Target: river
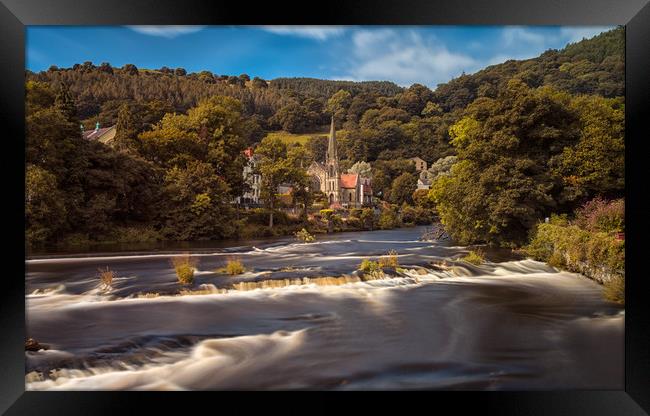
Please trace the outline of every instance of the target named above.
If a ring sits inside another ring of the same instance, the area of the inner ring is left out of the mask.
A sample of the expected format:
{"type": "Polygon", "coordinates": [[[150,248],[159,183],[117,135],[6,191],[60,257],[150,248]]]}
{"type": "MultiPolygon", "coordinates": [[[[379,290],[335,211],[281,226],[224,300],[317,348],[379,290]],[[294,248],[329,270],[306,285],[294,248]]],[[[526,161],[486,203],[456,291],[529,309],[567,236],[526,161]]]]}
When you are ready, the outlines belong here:
{"type": "Polygon", "coordinates": [[[28,390],[124,390],[297,389],[363,390],[368,389],[461,389],[468,390],[595,389],[622,389],[624,385],[624,309],[602,299],[602,286],[578,274],[562,272],[533,260],[512,258],[499,251],[488,252],[488,261],[479,267],[451,260],[469,251],[449,242],[421,242],[422,227],[395,230],[318,235],[316,243],[302,244],[290,238],[186,248],[198,262],[193,294],[182,295],[169,259],[180,252],[171,248],[164,250],[35,256],[26,260],[26,333],[49,349],[26,353],[26,386],[28,390]],[[396,250],[401,269],[377,280],[361,281],[355,271],[362,259],[383,255],[389,250],[396,250]],[[248,271],[233,278],[213,272],[232,256],[242,260],[248,271]],[[110,292],[100,290],[97,269],[109,266],[117,275],[110,292]],[[447,267],[434,266],[445,259],[447,267]]]}

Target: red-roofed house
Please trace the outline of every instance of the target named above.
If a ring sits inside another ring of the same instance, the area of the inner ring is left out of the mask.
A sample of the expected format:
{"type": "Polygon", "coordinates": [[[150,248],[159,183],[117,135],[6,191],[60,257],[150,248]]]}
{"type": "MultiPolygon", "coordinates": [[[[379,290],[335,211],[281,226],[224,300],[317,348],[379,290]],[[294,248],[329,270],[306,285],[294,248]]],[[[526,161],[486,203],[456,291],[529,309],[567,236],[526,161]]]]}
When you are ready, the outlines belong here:
{"type": "Polygon", "coordinates": [[[111,127],[100,128],[100,124],[101,123],[97,122],[94,130],[82,131],[83,137],[88,140],[98,141],[105,144],[109,144],[110,141],[112,141],[116,134],[116,125],[110,126],[111,127]]]}

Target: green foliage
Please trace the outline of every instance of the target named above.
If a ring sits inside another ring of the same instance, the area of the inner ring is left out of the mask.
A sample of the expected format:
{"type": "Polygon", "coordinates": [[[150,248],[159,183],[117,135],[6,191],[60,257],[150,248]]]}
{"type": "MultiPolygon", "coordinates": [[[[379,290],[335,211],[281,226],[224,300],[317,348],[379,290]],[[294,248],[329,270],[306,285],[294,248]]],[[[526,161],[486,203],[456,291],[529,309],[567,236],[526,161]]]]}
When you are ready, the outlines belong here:
{"type": "Polygon", "coordinates": [[[412,198],[413,194],[417,188],[417,177],[413,174],[406,172],[395,178],[391,187],[390,196],[391,202],[398,205],[405,203],[409,204],[413,204],[413,200],[412,198]]]}
{"type": "Polygon", "coordinates": [[[603,194],[620,193],[624,188],[624,123],[625,117],[623,99],[607,99],[595,96],[579,96],[571,100],[570,106],[579,118],[580,135],[577,143],[573,146],[565,147],[562,153],[553,160],[551,165],[556,173],[562,177],[566,188],[565,193],[575,198],[603,194]]]}
{"type": "Polygon", "coordinates": [[[476,99],[484,97],[494,98],[496,91],[503,89],[508,80],[515,78],[520,80],[530,87],[550,86],[574,94],[585,94],[598,95],[610,98],[624,96],[624,27],[619,27],[590,39],[571,44],[561,50],[549,50],[536,58],[518,61],[510,60],[498,65],[493,65],[469,75],[463,75],[445,84],[440,84],[433,94],[432,102],[438,104],[445,112],[464,108],[476,99]]]}
{"type": "Polygon", "coordinates": [[[378,220],[373,209],[369,208],[363,208],[359,217],[362,223],[362,225],[365,229],[372,230],[377,226],[377,222],[378,220]]]}
{"type": "Polygon", "coordinates": [[[301,230],[295,233],[295,237],[300,241],[307,243],[313,242],[315,241],[315,237],[311,234],[304,228],[301,229],[301,230]]]}
{"type": "Polygon", "coordinates": [[[624,242],[609,234],[601,232],[593,232],[582,229],[574,224],[565,226],[547,223],[541,223],[537,227],[530,242],[524,249],[527,254],[537,260],[544,261],[552,260],[554,266],[589,275],[603,270],[610,275],[616,275],[624,277],[625,261],[624,242]]]}
{"type": "Polygon", "coordinates": [[[605,286],[603,294],[606,299],[611,301],[617,303],[624,305],[625,303],[625,281],[624,277],[619,276],[615,276],[612,280],[606,282],[604,285],[605,286]]]}
{"type": "Polygon", "coordinates": [[[276,132],[270,132],[266,134],[266,137],[273,139],[279,139],[287,145],[291,144],[296,143],[303,145],[307,145],[310,140],[321,140],[326,139],[326,135],[321,135],[317,133],[312,133],[296,134],[283,131],[276,132]]]}
{"type": "MultiPolygon", "coordinates": [[[[584,274],[596,280],[603,282],[605,286],[603,296],[610,301],[625,304],[625,242],[610,233],[601,231],[593,227],[591,223],[580,220],[576,222],[590,228],[584,229],[577,225],[553,222],[539,224],[533,234],[530,243],[523,249],[527,254],[537,260],[545,261],[552,266],[584,274]]],[[[599,201],[594,205],[600,205],[599,201]]]]}
{"type": "Polygon", "coordinates": [[[245,272],[245,268],[240,260],[236,258],[231,258],[233,259],[228,259],[225,268],[226,273],[230,275],[237,275],[241,274],[245,272]]]}
{"type": "Polygon", "coordinates": [[[58,188],[55,175],[37,166],[32,165],[28,165],[26,171],[25,209],[26,227],[26,237],[28,241],[35,243],[43,243],[55,237],[65,224],[66,212],[66,208],[64,204],[64,194],[58,188]]]}
{"type": "MultiPolygon", "coordinates": [[[[570,212],[593,196],[621,197],[624,187],[624,77],[624,28],[620,28],[525,61],[510,61],[455,79],[433,91],[417,83],[406,89],[389,82],[328,81],[304,78],[280,78],[268,82],[257,77],[214,74],[208,71],[188,74],[183,68],[139,69],[130,63],[120,68],[90,62],[36,73],[26,71],[26,236],[29,244],[63,243],[75,240],[206,239],[295,232],[299,226],[278,213],[277,186],[288,183],[293,189],[289,205],[302,208],[301,220],[305,225],[309,208],[316,199],[303,169],[313,160],[323,161],[327,142],[323,132],[327,131],[330,115],[335,115],[342,169],[372,175],[374,196],[384,201],[418,206],[376,216],[371,210],[355,214],[345,227],[392,228],[404,223],[424,223],[434,205],[447,229],[460,243],[481,241],[506,245],[521,244],[532,227],[551,212],[570,212]],[[257,169],[263,176],[262,197],[267,206],[268,221],[258,221],[257,214],[238,214],[230,203],[245,190],[242,149],[260,142],[255,152],[262,158],[257,169]],[[82,139],[80,124],[92,129],[97,121],[103,126],[118,125],[113,147],[82,139]],[[414,195],[415,169],[407,159],[416,155],[434,164],[422,177],[434,182],[427,201],[422,192],[414,195]],[[286,132],[268,132],[282,127],[286,132]]],[[[327,218],[329,230],[345,226],[335,214],[327,218]]],[[[599,229],[613,230],[625,224],[608,223],[599,229]]]]}
{"type": "Polygon", "coordinates": [[[400,220],[395,208],[391,207],[387,207],[381,211],[378,222],[379,229],[391,229],[399,227],[401,225],[400,220]]]}
{"type": "MultiPolygon", "coordinates": [[[[583,187],[581,192],[575,192],[552,167],[560,160],[564,160],[567,150],[580,145],[585,127],[574,104],[583,100],[548,88],[530,89],[519,80],[512,80],[496,98],[480,98],[468,107],[467,115],[449,130],[458,152],[458,161],[453,165],[450,176],[439,176],[433,184],[430,193],[446,229],[461,244],[484,242],[504,245],[521,244],[525,242],[528,232],[546,213],[559,207],[571,211],[577,204],[576,195],[588,195],[596,190],[583,187]]],[[[602,149],[603,153],[622,155],[622,147],[602,149]]],[[[614,189],[606,186],[596,189],[600,192],[610,192],[614,189]]],[[[593,124],[601,123],[594,119],[593,124]]]]}
{"type": "Polygon", "coordinates": [[[192,257],[188,254],[177,256],[172,258],[171,262],[177,276],[178,282],[183,285],[188,285],[194,283],[194,277],[195,269],[198,263],[196,259],[192,257]]]}
{"type": "Polygon", "coordinates": [[[359,266],[358,269],[359,270],[370,275],[376,275],[382,272],[382,270],[378,262],[367,259],[364,259],[359,266]]]}
{"type": "Polygon", "coordinates": [[[431,210],[426,208],[420,207],[415,207],[404,204],[401,208],[400,213],[400,218],[402,223],[410,225],[426,225],[431,224],[433,217],[431,210]]]}
{"type": "Polygon", "coordinates": [[[260,161],[258,165],[258,169],[262,179],[261,196],[270,212],[269,219],[269,227],[272,228],[274,224],[274,211],[279,202],[277,193],[278,187],[282,184],[289,184],[299,191],[305,209],[309,205],[310,195],[303,192],[307,188],[309,181],[304,168],[301,164],[304,160],[301,152],[292,151],[287,149],[287,145],[278,138],[270,137],[265,137],[255,150],[260,157],[260,161]]]}
{"type": "Polygon", "coordinates": [[[151,242],[159,241],[163,240],[163,236],[152,226],[119,226],[113,228],[110,240],[119,243],[151,242]]]}
{"type": "Polygon", "coordinates": [[[354,173],[358,174],[363,177],[371,177],[371,173],[372,169],[370,164],[366,162],[362,161],[359,161],[355,163],[348,169],[348,173],[354,173]]]}
{"type": "Polygon", "coordinates": [[[417,189],[413,192],[412,199],[416,207],[427,209],[431,209],[435,206],[429,195],[429,189],[417,189]]]}
{"type": "Polygon", "coordinates": [[[399,266],[398,255],[397,251],[393,250],[389,250],[387,254],[379,258],[378,262],[378,266],[383,269],[384,268],[398,268],[399,266]]]}
{"type": "Polygon", "coordinates": [[[164,181],[163,191],[165,202],[160,215],[162,222],[162,233],[168,238],[176,240],[207,239],[217,238],[234,235],[235,230],[232,221],[234,214],[233,208],[230,203],[229,193],[230,188],[223,178],[215,173],[211,164],[197,161],[188,162],[186,168],[175,167],[167,171],[164,181]]]}
{"type": "Polygon", "coordinates": [[[484,254],[481,250],[477,250],[475,251],[471,251],[465,256],[460,258],[461,261],[463,261],[476,265],[480,265],[484,263],[485,261],[484,254]]]}

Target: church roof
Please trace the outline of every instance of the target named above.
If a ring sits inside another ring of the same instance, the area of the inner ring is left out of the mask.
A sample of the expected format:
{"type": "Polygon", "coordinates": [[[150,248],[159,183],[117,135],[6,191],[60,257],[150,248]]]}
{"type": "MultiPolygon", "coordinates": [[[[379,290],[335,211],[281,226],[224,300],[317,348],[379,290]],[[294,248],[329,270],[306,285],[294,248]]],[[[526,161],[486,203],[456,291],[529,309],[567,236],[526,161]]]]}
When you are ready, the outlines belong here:
{"type": "Polygon", "coordinates": [[[85,131],[83,132],[83,136],[85,139],[92,140],[98,139],[107,133],[114,128],[115,128],[115,126],[111,126],[109,127],[101,128],[93,130],[85,131]]]}
{"type": "Polygon", "coordinates": [[[315,173],[317,172],[315,171],[326,172],[326,168],[325,165],[319,162],[313,161],[309,167],[308,170],[308,172],[315,173]]]}
{"type": "Polygon", "coordinates": [[[358,183],[359,175],[357,174],[341,174],[340,181],[341,187],[344,188],[356,188],[358,183]]]}

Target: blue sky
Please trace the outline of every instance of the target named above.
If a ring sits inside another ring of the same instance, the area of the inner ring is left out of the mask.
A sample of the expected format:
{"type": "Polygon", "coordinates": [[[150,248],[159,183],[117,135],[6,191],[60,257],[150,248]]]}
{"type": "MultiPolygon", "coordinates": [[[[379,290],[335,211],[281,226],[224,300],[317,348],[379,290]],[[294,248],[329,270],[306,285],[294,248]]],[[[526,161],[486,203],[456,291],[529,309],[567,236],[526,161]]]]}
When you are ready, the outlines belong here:
{"type": "Polygon", "coordinates": [[[216,74],[238,75],[243,73],[268,79],[280,77],[308,77],[351,80],[388,80],[403,86],[420,83],[433,87],[463,73],[472,73],[486,66],[512,59],[524,59],[536,56],[548,49],[560,49],[568,43],[591,37],[612,27],[567,26],[259,26],[31,26],[27,28],[26,67],[33,71],[45,70],[52,65],[67,67],[88,61],[98,65],[104,61],[118,67],[130,62],[141,68],[182,67],[189,72],[208,70],[216,74]]]}

